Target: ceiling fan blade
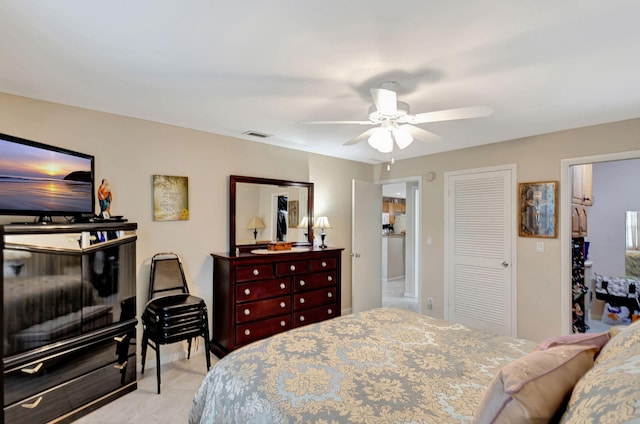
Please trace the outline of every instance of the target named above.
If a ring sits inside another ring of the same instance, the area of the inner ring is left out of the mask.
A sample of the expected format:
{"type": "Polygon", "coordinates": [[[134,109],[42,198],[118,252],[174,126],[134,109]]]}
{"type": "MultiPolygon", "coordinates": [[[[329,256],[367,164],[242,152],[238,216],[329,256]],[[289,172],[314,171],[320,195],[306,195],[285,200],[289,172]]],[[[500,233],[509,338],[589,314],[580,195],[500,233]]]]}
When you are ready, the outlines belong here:
{"type": "Polygon", "coordinates": [[[353,145],[359,143],[359,142],[369,138],[375,131],[379,129],[379,127],[375,127],[368,130],[362,133],[348,141],[343,144],[344,146],[353,145]]]}
{"type": "Polygon", "coordinates": [[[397,97],[396,92],[387,89],[379,88],[372,88],[370,91],[372,95],[373,100],[377,110],[381,115],[388,116],[392,116],[396,115],[397,111],[397,97]]]}
{"type": "Polygon", "coordinates": [[[307,124],[349,124],[368,125],[374,125],[374,123],[370,121],[308,121],[302,123],[307,124]]]}
{"type": "Polygon", "coordinates": [[[398,125],[399,129],[408,133],[415,139],[424,142],[434,142],[442,138],[438,135],[433,133],[414,126],[408,124],[398,125]]]}
{"type": "Polygon", "coordinates": [[[408,115],[402,121],[407,123],[416,124],[454,120],[463,119],[484,117],[489,116],[493,113],[493,109],[489,106],[485,105],[480,105],[478,106],[466,107],[429,112],[412,115],[408,115]]]}

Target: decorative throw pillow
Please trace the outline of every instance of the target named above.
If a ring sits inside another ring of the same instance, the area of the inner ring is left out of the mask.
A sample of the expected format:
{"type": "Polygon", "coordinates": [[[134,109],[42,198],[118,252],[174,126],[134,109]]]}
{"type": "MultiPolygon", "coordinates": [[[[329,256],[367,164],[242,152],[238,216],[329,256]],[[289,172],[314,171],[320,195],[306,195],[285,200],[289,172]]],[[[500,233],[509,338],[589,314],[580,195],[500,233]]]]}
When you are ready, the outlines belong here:
{"type": "Polygon", "coordinates": [[[609,332],[604,332],[602,333],[580,333],[548,338],[538,343],[534,349],[534,351],[543,350],[558,346],[567,345],[582,345],[586,346],[589,345],[594,346],[600,349],[608,342],[611,336],[609,332]]]}
{"type": "Polygon", "coordinates": [[[624,328],[616,334],[605,346],[598,357],[598,361],[604,361],[609,359],[607,357],[617,355],[619,351],[630,350],[640,345],[640,320],[628,326],[621,326],[616,329],[612,329],[612,331],[616,331],[620,328],[624,328]]]}
{"type": "Polygon", "coordinates": [[[604,424],[635,423],[640,421],[640,322],[628,327],[614,337],[603,349],[592,369],[585,374],[576,384],[562,419],[561,424],[581,424],[586,422],[604,424]]]}
{"type": "Polygon", "coordinates": [[[495,376],[476,412],[474,422],[480,424],[534,422],[547,422],[557,414],[576,383],[594,364],[594,358],[597,348],[593,346],[573,345],[561,345],[551,349],[535,351],[516,360],[502,368],[495,376]]]}

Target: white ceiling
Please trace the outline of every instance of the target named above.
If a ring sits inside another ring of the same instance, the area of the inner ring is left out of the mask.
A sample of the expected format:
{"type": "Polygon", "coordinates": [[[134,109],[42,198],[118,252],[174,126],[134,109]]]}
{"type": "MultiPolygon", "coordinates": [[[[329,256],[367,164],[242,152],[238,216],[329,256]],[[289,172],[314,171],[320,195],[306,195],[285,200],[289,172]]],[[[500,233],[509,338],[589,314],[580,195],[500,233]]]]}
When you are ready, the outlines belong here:
{"type": "Polygon", "coordinates": [[[369,128],[357,125],[308,125],[305,120],[365,120],[371,100],[369,89],[389,79],[400,82],[399,99],[409,103],[414,113],[482,104],[493,106],[494,115],[484,118],[419,125],[442,138],[429,144],[418,142],[392,155],[400,159],[594,124],[640,117],[640,1],[634,0],[417,0],[413,1],[347,0],[300,1],[131,0],[89,1],[55,0],[3,0],[0,4],[0,91],[34,98],[258,141],[242,132],[253,131],[274,135],[263,142],[370,163],[389,160],[391,155],[379,153],[363,142],[353,147],[341,144],[369,128]]]}

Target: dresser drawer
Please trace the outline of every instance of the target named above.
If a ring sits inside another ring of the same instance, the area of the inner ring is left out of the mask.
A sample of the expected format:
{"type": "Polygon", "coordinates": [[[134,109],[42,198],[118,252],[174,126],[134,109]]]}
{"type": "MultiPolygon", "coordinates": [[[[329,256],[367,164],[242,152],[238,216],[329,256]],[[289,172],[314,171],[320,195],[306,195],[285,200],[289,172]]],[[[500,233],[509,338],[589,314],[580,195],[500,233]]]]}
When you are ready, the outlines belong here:
{"type": "Polygon", "coordinates": [[[70,412],[115,390],[136,385],[136,355],[131,355],[127,361],[128,365],[121,369],[117,368],[112,364],[105,366],[65,383],[8,406],[4,408],[4,423],[44,423],[70,412]]]}
{"type": "Polygon", "coordinates": [[[282,316],[268,319],[248,324],[238,325],[236,329],[236,344],[240,345],[248,343],[292,328],[291,315],[287,314],[282,316]]]}
{"type": "Polygon", "coordinates": [[[294,311],[306,310],[330,303],[335,303],[336,299],[336,291],[335,286],[331,288],[328,288],[314,291],[301,293],[294,295],[294,311]]]}
{"type": "Polygon", "coordinates": [[[290,312],[291,310],[291,296],[285,296],[276,298],[252,302],[242,304],[236,306],[236,323],[243,323],[290,312]]]}
{"type": "Polygon", "coordinates": [[[273,266],[270,264],[261,264],[263,265],[243,266],[236,268],[236,278],[237,282],[249,281],[253,281],[262,279],[266,279],[274,277],[273,266]]]}
{"type": "MultiPolygon", "coordinates": [[[[84,374],[108,365],[112,366],[125,361],[128,356],[135,353],[136,341],[128,336],[126,330],[120,333],[101,338],[62,352],[43,357],[33,361],[13,365],[5,363],[4,381],[5,385],[4,394],[4,405],[8,405],[26,398],[61,384],[80,375],[84,374]]],[[[132,332],[135,334],[135,327],[132,332]]]]}
{"type": "Polygon", "coordinates": [[[314,259],[310,261],[310,271],[313,272],[324,271],[335,270],[336,268],[337,260],[334,258],[327,258],[323,259],[314,259]]]}
{"type": "Polygon", "coordinates": [[[299,292],[303,291],[312,290],[323,287],[332,286],[336,284],[336,271],[331,271],[329,272],[321,272],[302,276],[298,276],[294,277],[294,292],[299,292]]]}
{"type": "Polygon", "coordinates": [[[291,293],[291,278],[279,278],[281,279],[267,280],[250,283],[237,284],[236,289],[236,302],[243,302],[285,295],[291,293]]]}
{"type": "Polygon", "coordinates": [[[284,276],[300,274],[309,272],[309,261],[291,261],[276,263],[276,275],[280,276],[284,276]]]}
{"type": "Polygon", "coordinates": [[[332,318],[337,316],[337,307],[335,303],[313,309],[297,312],[294,313],[294,321],[293,326],[298,327],[332,318]]]}

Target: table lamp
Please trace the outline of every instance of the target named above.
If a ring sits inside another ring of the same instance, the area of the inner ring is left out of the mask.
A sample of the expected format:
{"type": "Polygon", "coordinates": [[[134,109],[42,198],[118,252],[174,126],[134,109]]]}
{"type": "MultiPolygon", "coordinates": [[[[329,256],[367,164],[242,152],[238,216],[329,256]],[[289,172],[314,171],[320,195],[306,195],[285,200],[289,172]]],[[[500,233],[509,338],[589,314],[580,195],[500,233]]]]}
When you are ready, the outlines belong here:
{"type": "Polygon", "coordinates": [[[319,216],[321,217],[317,217],[313,228],[315,229],[317,228],[321,229],[321,243],[320,248],[325,248],[328,246],[326,246],[324,241],[326,236],[325,229],[330,229],[331,227],[327,217],[325,216],[319,216]]]}
{"type": "Polygon", "coordinates": [[[257,243],[257,237],[258,229],[264,229],[265,225],[261,218],[257,217],[253,217],[247,227],[247,229],[253,229],[254,231],[254,243],[257,243]]]}

